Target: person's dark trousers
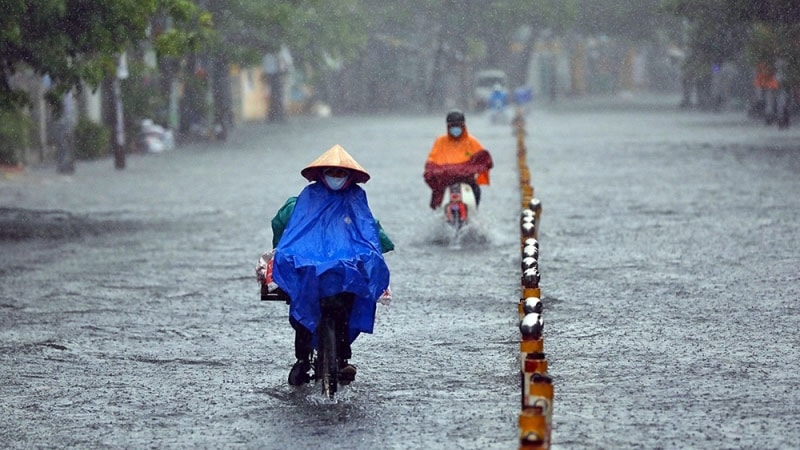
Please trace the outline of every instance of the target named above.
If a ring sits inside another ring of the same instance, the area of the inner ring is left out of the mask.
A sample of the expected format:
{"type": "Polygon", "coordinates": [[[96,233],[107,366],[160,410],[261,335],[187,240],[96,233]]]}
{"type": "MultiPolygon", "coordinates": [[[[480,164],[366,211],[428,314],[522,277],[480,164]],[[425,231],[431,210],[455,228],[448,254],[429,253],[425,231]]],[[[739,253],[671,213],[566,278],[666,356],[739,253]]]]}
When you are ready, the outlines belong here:
{"type": "Polygon", "coordinates": [[[290,315],[290,323],[295,332],[295,355],[298,360],[303,360],[307,361],[310,360],[310,356],[313,349],[312,345],[313,335],[309,330],[293,318],[290,315]]]}
{"type": "MultiPolygon", "coordinates": [[[[337,352],[340,359],[346,360],[351,358],[352,354],[348,332],[349,326],[349,319],[354,301],[355,297],[353,293],[343,293],[338,295],[321,299],[321,307],[325,313],[332,314],[337,324],[336,334],[337,344],[337,352]]],[[[290,323],[295,331],[295,355],[298,360],[308,360],[313,349],[313,334],[305,327],[290,316],[290,323]]]]}

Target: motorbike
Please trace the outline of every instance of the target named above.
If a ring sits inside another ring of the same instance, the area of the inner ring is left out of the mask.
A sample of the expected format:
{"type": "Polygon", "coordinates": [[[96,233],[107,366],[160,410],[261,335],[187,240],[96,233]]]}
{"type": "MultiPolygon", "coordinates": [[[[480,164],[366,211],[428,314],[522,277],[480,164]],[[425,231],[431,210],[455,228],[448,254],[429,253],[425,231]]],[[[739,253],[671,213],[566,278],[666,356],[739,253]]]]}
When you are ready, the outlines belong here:
{"type": "Polygon", "coordinates": [[[509,107],[507,95],[504,90],[500,90],[496,89],[489,98],[488,107],[488,114],[490,123],[494,125],[499,125],[508,124],[510,120],[509,107]]]}
{"type": "Polygon", "coordinates": [[[470,212],[474,212],[477,207],[477,202],[472,188],[468,183],[459,182],[449,185],[445,192],[443,206],[446,222],[453,227],[456,234],[463,227],[468,223],[470,212]]]}
{"type": "Polygon", "coordinates": [[[138,136],[140,148],[144,151],[152,153],[159,153],[165,151],[174,149],[174,137],[172,131],[161,126],[148,119],[141,120],[141,129],[138,136]]]}

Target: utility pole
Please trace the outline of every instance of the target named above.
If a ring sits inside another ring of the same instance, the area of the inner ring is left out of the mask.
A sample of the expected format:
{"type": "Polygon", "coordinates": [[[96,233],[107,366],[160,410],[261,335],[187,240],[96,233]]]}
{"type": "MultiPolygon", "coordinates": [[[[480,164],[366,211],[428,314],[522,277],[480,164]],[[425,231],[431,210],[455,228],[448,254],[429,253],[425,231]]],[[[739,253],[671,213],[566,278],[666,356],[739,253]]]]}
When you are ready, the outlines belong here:
{"type": "Polygon", "coordinates": [[[126,164],[125,157],[125,138],[123,114],[123,107],[121,95],[121,80],[128,78],[128,73],[126,57],[124,51],[120,56],[116,75],[113,82],[113,89],[115,109],[115,128],[113,145],[115,169],[120,170],[124,169],[126,164]]]}

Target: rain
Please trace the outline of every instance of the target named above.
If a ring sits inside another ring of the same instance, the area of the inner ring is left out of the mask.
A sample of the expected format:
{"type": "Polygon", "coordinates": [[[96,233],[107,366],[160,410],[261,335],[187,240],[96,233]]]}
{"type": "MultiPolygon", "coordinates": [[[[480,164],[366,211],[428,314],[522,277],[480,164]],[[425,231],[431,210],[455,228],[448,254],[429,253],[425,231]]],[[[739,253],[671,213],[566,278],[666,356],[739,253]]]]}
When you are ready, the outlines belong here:
{"type": "Polygon", "coordinates": [[[62,21],[96,51],[90,56],[18,19],[37,12],[30,0],[7,6],[6,22],[20,24],[19,33],[1,32],[4,83],[0,88],[0,309],[1,440],[5,448],[252,448],[409,449],[794,448],[800,440],[797,300],[800,296],[800,133],[797,126],[797,7],[789,0],[716,8],[707,1],[564,1],[528,0],[387,2],[351,0],[322,5],[318,2],[193,1],[172,12],[126,0],[117,3],[103,16],[121,39],[113,40],[85,20],[104,2],[93,2],[80,14],[65,0],[62,21]],[[286,382],[296,356],[287,303],[261,300],[256,268],[260,256],[273,247],[271,221],[283,204],[310,184],[300,171],[337,143],[371,175],[362,186],[373,214],[396,247],[383,255],[391,274],[391,302],[377,304],[373,333],[362,333],[352,345],[355,380],[327,399],[314,381],[296,387],[286,382]],[[489,180],[460,229],[448,223],[447,206],[430,205],[432,191],[424,176],[435,139],[451,132],[445,116],[456,108],[465,115],[465,128],[492,156],[489,180]],[[533,198],[540,209],[535,228],[538,250],[526,254],[521,221],[533,198]],[[546,409],[531,387],[532,366],[553,385],[546,409]],[[541,297],[522,310],[532,281],[541,297]],[[22,49],[38,52],[39,58],[19,58],[22,49]],[[145,24],[123,18],[137,10],[145,24]],[[535,265],[535,281],[523,276],[535,265]],[[74,64],[61,64],[74,51],[74,64]]]}

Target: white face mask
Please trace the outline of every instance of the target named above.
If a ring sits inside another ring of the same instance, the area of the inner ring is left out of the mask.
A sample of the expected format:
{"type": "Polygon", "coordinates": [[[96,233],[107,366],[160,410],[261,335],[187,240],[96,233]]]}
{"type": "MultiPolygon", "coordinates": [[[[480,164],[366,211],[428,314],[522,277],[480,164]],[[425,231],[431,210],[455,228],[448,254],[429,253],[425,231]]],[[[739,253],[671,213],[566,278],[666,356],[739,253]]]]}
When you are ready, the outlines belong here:
{"type": "Polygon", "coordinates": [[[326,185],[333,191],[337,191],[341,189],[344,185],[348,179],[348,177],[333,177],[326,175],[324,175],[326,185]]]}
{"type": "Polygon", "coordinates": [[[449,128],[450,135],[457,138],[461,136],[462,132],[462,128],[457,126],[454,126],[449,128]]]}

